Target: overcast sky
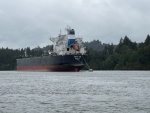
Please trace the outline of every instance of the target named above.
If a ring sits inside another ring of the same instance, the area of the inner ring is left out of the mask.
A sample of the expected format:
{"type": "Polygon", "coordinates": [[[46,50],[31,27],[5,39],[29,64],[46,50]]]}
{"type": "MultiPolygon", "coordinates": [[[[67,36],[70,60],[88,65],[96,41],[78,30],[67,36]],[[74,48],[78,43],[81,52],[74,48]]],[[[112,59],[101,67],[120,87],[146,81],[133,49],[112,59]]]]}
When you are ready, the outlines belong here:
{"type": "Polygon", "coordinates": [[[99,39],[103,43],[111,43],[118,44],[120,38],[126,35],[133,41],[139,42],[143,42],[148,34],[150,33],[150,0],[0,0],[0,47],[18,48],[31,47],[31,48],[39,46],[42,47],[47,45],[52,44],[49,39],[49,35],[50,36],[54,37],[58,35],[61,29],[62,33],[64,32],[64,28],[69,25],[76,30],[76,36],[82,36],[84,41],[91,41],[95,39],[99,39]]]}

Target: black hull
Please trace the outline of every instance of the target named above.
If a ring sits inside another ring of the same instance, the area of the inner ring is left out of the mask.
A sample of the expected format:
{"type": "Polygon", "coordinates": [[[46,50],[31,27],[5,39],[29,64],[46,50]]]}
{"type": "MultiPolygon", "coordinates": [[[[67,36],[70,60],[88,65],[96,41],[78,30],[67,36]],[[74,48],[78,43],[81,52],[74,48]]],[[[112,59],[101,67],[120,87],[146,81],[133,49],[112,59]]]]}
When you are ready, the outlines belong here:
{"type": "Polygon", "coordinates": [[[27,58],[17,59],[17,70],[24,71],[80,71],[84,66],[84,56],[80,55],[66,55],[64,56],[47,56],[39,57],[27,58]]]}

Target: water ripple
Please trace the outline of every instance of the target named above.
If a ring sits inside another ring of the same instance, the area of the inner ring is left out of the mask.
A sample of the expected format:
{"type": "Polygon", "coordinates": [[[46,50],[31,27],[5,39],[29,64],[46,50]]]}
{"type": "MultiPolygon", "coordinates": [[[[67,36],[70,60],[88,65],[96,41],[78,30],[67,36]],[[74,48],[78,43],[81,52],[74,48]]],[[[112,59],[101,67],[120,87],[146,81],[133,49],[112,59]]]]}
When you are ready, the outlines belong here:
{"type": "Polygon", "coordinates": [[[150,71],[104,71],[84,72],[74,73],[70,72],[66,73],[64,72],[59,73],[55,72],[23,72],[9,71],[0,72],[0,113],[149,113],[150,111],[150,81],[149,83],[150,77],[150,71]]]}

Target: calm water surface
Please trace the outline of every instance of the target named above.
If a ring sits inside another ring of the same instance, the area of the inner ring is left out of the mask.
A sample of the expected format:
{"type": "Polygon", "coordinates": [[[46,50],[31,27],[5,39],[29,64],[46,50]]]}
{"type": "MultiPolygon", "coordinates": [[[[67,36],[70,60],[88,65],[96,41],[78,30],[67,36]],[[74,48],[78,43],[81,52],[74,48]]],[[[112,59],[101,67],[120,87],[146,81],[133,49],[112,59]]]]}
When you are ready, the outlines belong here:
{"type": "Polygon", "coordinates": [[[83,72],[23,72],[9,71],[0,72],[0,113],[150,113],[150,71],[105,71],[83,72]]]}

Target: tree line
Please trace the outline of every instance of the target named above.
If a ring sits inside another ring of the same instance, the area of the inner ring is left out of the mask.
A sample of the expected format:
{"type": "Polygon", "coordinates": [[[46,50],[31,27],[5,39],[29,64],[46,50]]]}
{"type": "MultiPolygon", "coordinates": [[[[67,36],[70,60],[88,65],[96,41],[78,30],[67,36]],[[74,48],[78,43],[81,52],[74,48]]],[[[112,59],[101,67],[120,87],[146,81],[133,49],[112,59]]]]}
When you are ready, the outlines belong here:
{"type": "MultiPolygon", "coordinates": [[[[97,70],[150,70],[150,37],[148,34],[144,42],[139,43],[133,42],[126,36],[123,38],[121,38],[118,45],[108,44],[103,44],[98,40],[94,40],[90,42],[85,42],[85,46],[87,47],[87,59],[86,57],[87,62],[92,69],[97,70]]],[[[16,68],[16,59],[21,58],[23,58],[25,54],[25,48],[19,49],[15,49],[15,50],[7,48],[0,48],[0,70],[15,70],[16,68]]],[[[44,53],[44,51],[48,52],[48,50],[52,49],[52,45],[48,45],[48,46],[42,48],[38,47],[33,49],[30,49],[30,47],[27,47],[26,50],[28,54],[31,57],[38,56],[42,56],[44,53]]]]}
{"type": "Polygon", "coordinates": [[[148,34],[144,42],[139,43],[133,42],[126,36],[123,38],[121,38],[119,44],[116,46],[115,47],[112,43],[110,46],[110,44],[105,46],[104,50],[100,51],[95,50],[90,48],[89,50],[88,48],[88,54],[87,60],[92,69],[99,70],[150,70],[150,37],[148,34]]]}

